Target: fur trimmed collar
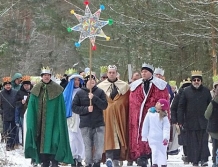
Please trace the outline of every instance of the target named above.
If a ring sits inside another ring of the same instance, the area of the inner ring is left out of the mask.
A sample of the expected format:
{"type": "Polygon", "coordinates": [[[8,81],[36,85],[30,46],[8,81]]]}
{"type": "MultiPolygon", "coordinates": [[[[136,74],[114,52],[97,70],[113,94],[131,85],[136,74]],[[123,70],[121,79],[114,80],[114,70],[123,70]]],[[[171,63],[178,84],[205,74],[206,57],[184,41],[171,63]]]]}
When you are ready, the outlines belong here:
{"type": "Polygon", "coordinates": [[[47,93],[48,91],[48,96],[49,100],[51,100],[57,97],[63,92],[63,88],[59,85],[53,81],[49,82],[51,83],[45,84],[41,81],[41,82],[37,84],[32,88],[31,93],[36,96],[38,97],[40,93],[41,88],[45,85],[46,85],[47,93]]]}

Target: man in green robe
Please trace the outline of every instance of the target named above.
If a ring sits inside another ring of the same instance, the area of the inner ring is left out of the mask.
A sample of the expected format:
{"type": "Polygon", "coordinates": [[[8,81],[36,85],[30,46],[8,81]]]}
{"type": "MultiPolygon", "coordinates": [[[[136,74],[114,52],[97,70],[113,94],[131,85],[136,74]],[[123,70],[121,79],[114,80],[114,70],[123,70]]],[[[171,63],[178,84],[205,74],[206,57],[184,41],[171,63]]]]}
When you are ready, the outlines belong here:
{"type": "Polygon", "coordinates": [[[64,99],[62,94],[63,88],[51,80],[51,71],[47,68],[43,68],[41,74],[42,79],[40,83],[36,84],[31,91],[30,97],[27,110],[26,127],[25,154],[25,158],[30,158],[37,163],[42,163],[42,167],[49,167],[51,161],[52,167],[58,167],[58,162],[63,162],[69,164],[73,164],[73,159],[69,143],[69,140],[65,115],[66,114],[65,107],[64,99]]]}

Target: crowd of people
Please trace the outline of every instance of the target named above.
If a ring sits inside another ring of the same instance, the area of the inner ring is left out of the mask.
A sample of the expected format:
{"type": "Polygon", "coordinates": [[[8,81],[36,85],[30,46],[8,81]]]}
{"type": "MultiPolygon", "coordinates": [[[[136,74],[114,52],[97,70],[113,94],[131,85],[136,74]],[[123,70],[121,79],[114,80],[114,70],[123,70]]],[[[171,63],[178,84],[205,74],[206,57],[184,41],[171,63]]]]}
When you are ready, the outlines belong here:
{"type": "Polygon", "coordinates": [[[52,71],[48,68],[42,68],[41,73],[41,82],[32,85],[30,76],[23,76],[17,72],[12,78],[8,77],[4,77],[2,86],[3,88],[0,93],[0,126],[2,141],[6,143],[6,150],[11,151],[23,145],[25,158],[31,158],[31,162],[33,166],[52,167],[57,167],[60,165],[70,165],[73,167],[99,167],[102,162],[108,167],[121,167],[124,160],[128,161],[128,166],[132,166],[134,161],[138,166],[147,167],[149,164],[149,158],[151,167],[167,167],[167,155],[172,155],[172,144],[176,151],[181,144],[183,147],[183,156],[181,157],[185,165],[190,163],[194,166],[208,166],[208,162],[210,154],[208,143],[209,136],[211,137],[213,146],[212,155],[213,167],[215,167],[216,155],[216,151],[218,147],[218,77],[214,76],[214,81],[213,90],[211,91],[202,84],[203,80],[202,71],[191,71],[190,78],[184,79],[178,91],[174,84],[174,87],[166,82],[164,76],[164,70],[160,68],[154,68],[153,65],[144,63],[141,68],[141,72],[133,72],[131,83],[120,80],[118,70],[115,65],[110,65],[104,68],[105,72],[101,74],[100,80],[98,80],[94,72],[85,70],[78,73],[74,70],[64,75],[60,84],[52,81],[52,71]],[[174,131],[172,127],[176,127],[177,138],[172,135],[174,131]],[[19,130],[22,135],[19,139],[19,130]]]}

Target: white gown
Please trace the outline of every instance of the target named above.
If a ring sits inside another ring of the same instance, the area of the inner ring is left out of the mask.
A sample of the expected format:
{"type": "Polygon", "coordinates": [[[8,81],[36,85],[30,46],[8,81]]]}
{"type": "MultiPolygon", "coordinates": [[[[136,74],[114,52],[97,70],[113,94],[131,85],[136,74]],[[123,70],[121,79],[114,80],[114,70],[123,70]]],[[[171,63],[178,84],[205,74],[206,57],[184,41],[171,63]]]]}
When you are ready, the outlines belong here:
{"type": "MultiPolygon", "coordinates": [[[[67,118],[67,123],[69,136],[69,140],[72,154],[74,159],[78,159],[79,161],[80,162],[85,159],[85,148],[82,136],[81,131],[79,127],[80,122],[80,118],[78,114],[72,113],[72,117],[67,118]]],[[[79,90],[79,87],[78,89],[74,89],[72,96],[72,100],[73,99],[75,95],[79,90]]]]}
{"type": "Polygon", "coordinates": [[[167,145],[163,145],[163,140],[166,139],[169,141],[170,135],[170,123],[167,116],[163,117],[165,118],[160,119],[159,114],[158,112],[153,113],[149,111],[148,112],[144,120],[142,130],[142,141],[148,141],[149,145],[151,149],[152,155],[152,162],[153,164],[157,164],[159,166],[168,164],[167,163],[167,145]]]}

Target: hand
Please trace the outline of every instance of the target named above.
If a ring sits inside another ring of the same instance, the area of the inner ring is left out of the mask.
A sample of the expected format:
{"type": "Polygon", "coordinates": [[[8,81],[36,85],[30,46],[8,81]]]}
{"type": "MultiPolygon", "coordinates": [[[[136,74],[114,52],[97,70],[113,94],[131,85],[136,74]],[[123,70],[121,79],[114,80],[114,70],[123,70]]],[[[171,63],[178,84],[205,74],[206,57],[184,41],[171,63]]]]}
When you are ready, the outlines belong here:
{"type": "Polygon", "coordinates": [[[93,112],[93,106],[89,106],[88,109],[89,112],[93,112]]]}
{"type": "Polygon", "coordinates": [[[163,140],[163,144],[165,147],[168,143],[168,140],[166,139],[163,140]]]}
{"type": "Polygon", "coordinates": [[[22,100],[22,104],[25,104],[26,102],[26,100],[22,100]]]}
{"type": "Polygon", "coordinates": [[[16,126],[19,127],[19,123],[16,123],[16,126]]]}
{"type": "Polygon", "coordinates": [[[92,99],[94,95],[91,93],[89,93],[88,97],[89,95],[89,99],[92,99]]]}

